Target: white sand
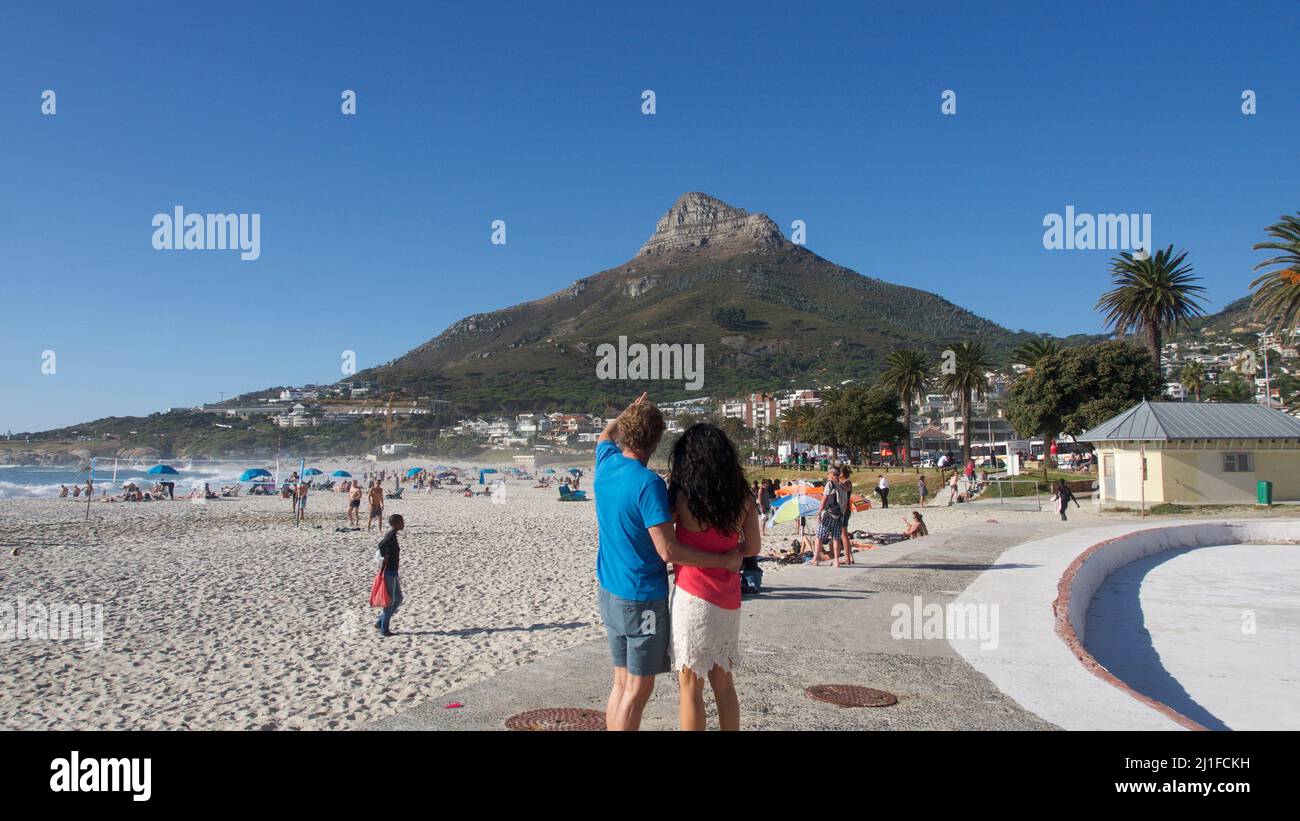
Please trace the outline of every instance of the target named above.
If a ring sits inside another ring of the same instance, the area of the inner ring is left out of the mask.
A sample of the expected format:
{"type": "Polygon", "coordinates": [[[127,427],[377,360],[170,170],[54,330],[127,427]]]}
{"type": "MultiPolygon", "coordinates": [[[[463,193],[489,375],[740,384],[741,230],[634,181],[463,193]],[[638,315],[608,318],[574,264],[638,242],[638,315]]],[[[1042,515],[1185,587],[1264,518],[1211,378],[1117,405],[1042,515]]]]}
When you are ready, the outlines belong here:
{"type": "MultiPolygon", "coordinates": [[[[93,503],[85,523],[86,504],[70,500],[12,500],[0,508],[0,543],[21,545],[19,556],[0,555],[0,603],[103,605],[104,638],[101,647],[84,640],[0,640],[0,726],[11,729],[354,728],[548,654],[602,637],[594,588],[596,533],[593,503],[560,503],[554,489],[534,490],[528,481],[512,481],[505,506],[443,490],[389,502],[385,512],[405,515],[401,573],[406,600],[392,622],[397,635],[381,639],[372,625],[377,612],[367,607],[377,533],[337,533],[347,507],[344,494],[314,493],[302,528],[294,527],[288,501],[277,498],[222,499],[209,502],[93,503]]],[[[987,519],[1048,521],[1056,514],[958,508],[934,508],[926,514],[932,533],[987,519]]],[[[852,528],[900,532],[904,508],[855,513],[852,528]]],[[[792,525],[778,527],[769,544],[788,543],[792,525]]],[[[1095,515],[1088,502],[1075,514],[1095,515]]]]}

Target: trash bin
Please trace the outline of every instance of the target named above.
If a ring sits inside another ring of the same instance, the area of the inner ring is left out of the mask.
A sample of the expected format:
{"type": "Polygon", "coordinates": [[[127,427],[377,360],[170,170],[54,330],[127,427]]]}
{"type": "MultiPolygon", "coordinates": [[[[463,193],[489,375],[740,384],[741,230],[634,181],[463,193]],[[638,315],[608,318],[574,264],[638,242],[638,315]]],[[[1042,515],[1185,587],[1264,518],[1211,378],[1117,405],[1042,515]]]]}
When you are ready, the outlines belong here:
{"type": "Polygon", "coordinates": [[[1257,482],[1257,504],[1261,506],[1271,506],[1272,502],[1272,498],[1273,482],[1261,480],[1257,482]]]}

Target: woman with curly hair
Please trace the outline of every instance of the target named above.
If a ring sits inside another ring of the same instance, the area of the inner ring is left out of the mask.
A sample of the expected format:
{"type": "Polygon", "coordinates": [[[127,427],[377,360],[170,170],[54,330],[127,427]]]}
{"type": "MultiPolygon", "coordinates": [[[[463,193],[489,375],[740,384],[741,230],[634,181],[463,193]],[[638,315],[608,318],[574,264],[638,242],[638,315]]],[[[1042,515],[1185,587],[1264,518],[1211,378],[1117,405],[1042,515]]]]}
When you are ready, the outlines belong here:
{"type": "MultiPolygon", "coordinates": [[[[721,730],[739,730],[740,710],[732,673],[739,658],[740,574],[723,569],[678,565],[671,607],[674,664],[679,676],[679,715],[681,730],[705,730],[703,684],[706,677],[713,691],[721,730]]],[[[762,543],[756,504],[734,445],[718,426],[698,422],[683,433],[671,450],[668,495],[674,515],[676,539],[680,544],[711,553],[726,553],[739,547],[744,557],[758,556],[762,543]]]]}

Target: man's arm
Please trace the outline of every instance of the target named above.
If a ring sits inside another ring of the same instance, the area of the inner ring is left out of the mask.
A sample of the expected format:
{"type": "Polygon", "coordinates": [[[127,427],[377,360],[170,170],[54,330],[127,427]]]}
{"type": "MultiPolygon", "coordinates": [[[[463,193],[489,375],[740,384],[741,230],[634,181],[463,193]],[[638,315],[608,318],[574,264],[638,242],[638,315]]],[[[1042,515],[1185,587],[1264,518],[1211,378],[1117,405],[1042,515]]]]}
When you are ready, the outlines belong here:
{"type": "Polygon", "coordinates": [[[715,553],[698,550],[684,546],[677,542],[672,530],[671,521],[648,528],[657,552],[664,561],[675,564],[703,567],[723,568],[732,572],[738,572],[742,563],[739,550],[733,550],[726,553],[715,553]]]}

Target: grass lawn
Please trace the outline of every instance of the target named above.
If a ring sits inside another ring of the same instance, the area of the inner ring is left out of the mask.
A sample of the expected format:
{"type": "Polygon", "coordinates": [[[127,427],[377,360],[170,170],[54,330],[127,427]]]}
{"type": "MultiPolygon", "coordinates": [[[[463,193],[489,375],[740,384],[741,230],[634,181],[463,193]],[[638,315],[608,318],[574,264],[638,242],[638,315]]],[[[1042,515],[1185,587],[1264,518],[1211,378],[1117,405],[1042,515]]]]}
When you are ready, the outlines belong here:
{"type": "MultiPolygon", "coordinates": [[[[875,499],[874,491],[880,475],[885,474],[890,480],[890,504],[913,505],[919,501],[918,477],[924,475],[931,499],[936,499],[941,492],[945,501],[948,493],[946,483],[953,471],[934,468],[873,468],[854,468],[851,478],[854,484],[854,492],[875,499]]],[[[1043,478],[1040,470],[1007,479],[987,489],[981,498],[997,498],[1000,492],[1002,496],[1034,496],[1036,492],[1045,498],[1051,495],[1049,484],[1062,477],[1071,482],[1097,478],[1094,474],[1084,474],[1049,469],[1047,481],[1043,478]]],[[[808,480],[823,480],[826,472],[819,470],[780,468],[748,468],[746,474],[750,482],[776,478],[783,486],[787,481],[803,479],[808,480]]]]}

